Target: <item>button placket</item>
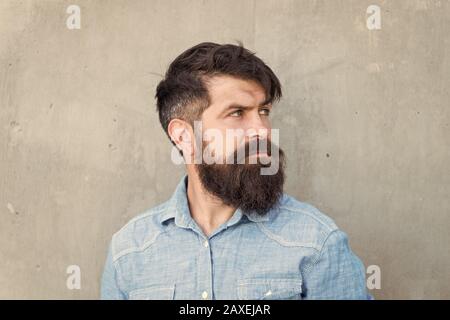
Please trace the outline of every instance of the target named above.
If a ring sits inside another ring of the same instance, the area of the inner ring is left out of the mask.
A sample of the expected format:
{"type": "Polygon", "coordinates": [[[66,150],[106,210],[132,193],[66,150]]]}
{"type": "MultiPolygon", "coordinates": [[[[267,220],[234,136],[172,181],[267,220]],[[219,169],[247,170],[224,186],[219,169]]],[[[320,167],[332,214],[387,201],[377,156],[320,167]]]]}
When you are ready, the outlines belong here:
{"type": "Polygon", "coordinates": [[[212,258],[211,251],[210,242],[206,237],[202,237],[201,247],[201,251],[199,256],[198,277],[199,281],[198,286],[200,293],[199,295],[202,300],[212,299],[213,294],[212,293],[212,258]]]}

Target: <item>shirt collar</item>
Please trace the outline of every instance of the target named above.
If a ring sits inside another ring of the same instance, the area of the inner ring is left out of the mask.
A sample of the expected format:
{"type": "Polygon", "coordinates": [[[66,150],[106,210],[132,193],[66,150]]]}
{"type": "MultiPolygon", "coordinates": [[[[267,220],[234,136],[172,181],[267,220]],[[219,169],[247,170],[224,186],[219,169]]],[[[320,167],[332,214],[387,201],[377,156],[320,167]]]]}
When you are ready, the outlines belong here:
{"type": "MultiPolygon", "coordinates": [[[[187,197],[187,189],[188,177],[186,173],[181,179],[176,188],[172,196],[169,200],[167,208],[164,213],[160,217],[160,223],[163,223],[171,218],[175,218],[175,222],[177,226],[184,227],[189,227],[189,226],[193,220],[190,213],[187,197]]],[[[253,211],[243,214],[241,208],[237,208],[231,219],[227,222],[227,226],[230,226],[240,221],[243,216],[246,216],[250,221],[257,222],[269,221],[272,213],[272,211],[270,211],[264,216],[258,214],[257,212],[253,211]]]]}

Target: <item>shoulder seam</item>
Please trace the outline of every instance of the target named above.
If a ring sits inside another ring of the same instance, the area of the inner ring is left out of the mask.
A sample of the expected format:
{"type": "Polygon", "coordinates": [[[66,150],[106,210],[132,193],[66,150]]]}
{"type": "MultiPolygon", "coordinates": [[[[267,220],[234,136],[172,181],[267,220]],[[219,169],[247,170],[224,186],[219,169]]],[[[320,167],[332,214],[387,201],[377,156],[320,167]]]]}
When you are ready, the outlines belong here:
{"type": "Polygon", "coordinates": [[[308,267],[305,268],[304,272],[307,273],[317,264],[321,257],[323,253],[323,249],[331,236],[332,235],[337,233],[338,232],[343,232],[338,228],[336,228],[329,233],[324,240],[316,257],[311,263],[308,267]]]}
{"type": "Polygon", "coordinates": [[[319,223],[327,228],[329,232],[331,232],[339,228],[336,227],[338,226],[331,226],[327,223],[318,217],[305,210],[299,208],[295,208],[286,206],[281,206],[280,209],[286,209],[290,211],[296,212],[300,212],[310,217],[319,222],[319,223]]]}
{"type": "Polygon", "coordinates": [[[287,241],[281,237],[275,234],[265,227],[262,222],[257,222],[257,225],[260,230],[270,239],[285,247],[303,247],[315,249],[316,251],[320,251],[320,248],[316,245],[312,243],[295,242],[291,241],[287,241]]]}
{"type": "MultiPolygon", "coordinates": [[[[156,242],[156,239],[162,234],[167,233],[167,229],[166,231],[161,231],[157,233],[149,240],[145,242],[140,246],[135,246],[125,249],[124,249],[118,253],[113,255],[113,261],[115,262],[121,258],[122,257],[131,253],[138,252],[142,252],[156,242]]],[[[114,240],[113,238],[113,242],[114,244],[114,240]]]]}
{"type": "Polygon", "coordinates": [[[162,208],[154,212],[151,208],[149,212],[138,215],[130,220],[115,233],[117,234],[121,232],[119,231],[121,231],[128,226],[140,220],[149,216],[155,215],[160,213],[163,211],[167,210],[167,208],[162,208]]]}
{"type": "Polygon", "coordinates": [[[326,240],[335,230],[340,230],[333,221],[333,225],[331,225],[319,217],[306,210],[299,208],[292,207],[284,205],[279,208],[288,210],[292,212],[299,212],[304,214],[318,222],[321,226],[325,227],[327,232],[324,243],[320,244],[300,242],[294,241],[289,241],[271,231],[261,222],[257,222],[258,228],[270,239],[285,247],[302,247],[311,248],[319,252],[321,251],[324,244],[326,240]]]}
{"type": "Polygon", "coordinates": [[[166,210],[166,208],[162,208],[156,211],[149,210],[151,212],[144,213],[133,218],[129,221],[123,226],[113,235],[112,240],[112,257],[114,262],[118,260],[122,256],[132,252],[145,250],[149,246],[153,243],[160,234],[166,231],[159,231],[152,239],[147,241],[139,247],[133,247],[121,250],[120,252],[116,253],[115,244],[115,240],[120,233],[127,227],[134,224],[138,221],[145,218],[158,214],[166,210]]]}

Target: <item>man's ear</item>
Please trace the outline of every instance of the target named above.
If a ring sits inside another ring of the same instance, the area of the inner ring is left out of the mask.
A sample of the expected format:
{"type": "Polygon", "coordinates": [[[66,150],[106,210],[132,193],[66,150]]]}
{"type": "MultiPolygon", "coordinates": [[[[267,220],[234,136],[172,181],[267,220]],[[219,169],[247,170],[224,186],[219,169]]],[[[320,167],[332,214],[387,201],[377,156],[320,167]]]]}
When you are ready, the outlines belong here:
{"type": "Polygon", "coordinates": [[[175,144],[179,150],[182,150],[184,156],[192,156],[194,152],[194,146],[193,131],[190,125],[186,121],[179,119],[172,119],[168,126],[168,133],[171,139],[175,144]]]}

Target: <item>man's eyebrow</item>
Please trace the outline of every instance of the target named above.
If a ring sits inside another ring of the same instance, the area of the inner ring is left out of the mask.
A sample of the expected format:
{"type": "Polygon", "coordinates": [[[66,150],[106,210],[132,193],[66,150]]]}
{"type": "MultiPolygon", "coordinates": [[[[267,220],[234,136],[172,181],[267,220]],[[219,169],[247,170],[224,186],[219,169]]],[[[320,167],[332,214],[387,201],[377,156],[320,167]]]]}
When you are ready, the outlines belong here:
{"type": "MultiPolygon", "coordinates": [[[[222,114],[232,109],[246,109],[253,108],[253,106],[245,106],[241,104],[237,103],[232,103],[228,105],[221,113],[222,114]]],[[[264,101],[258,105],[258,108],[266,106],[271,107],[271,103],[267,102],[268,101],[264,101]]]]}

